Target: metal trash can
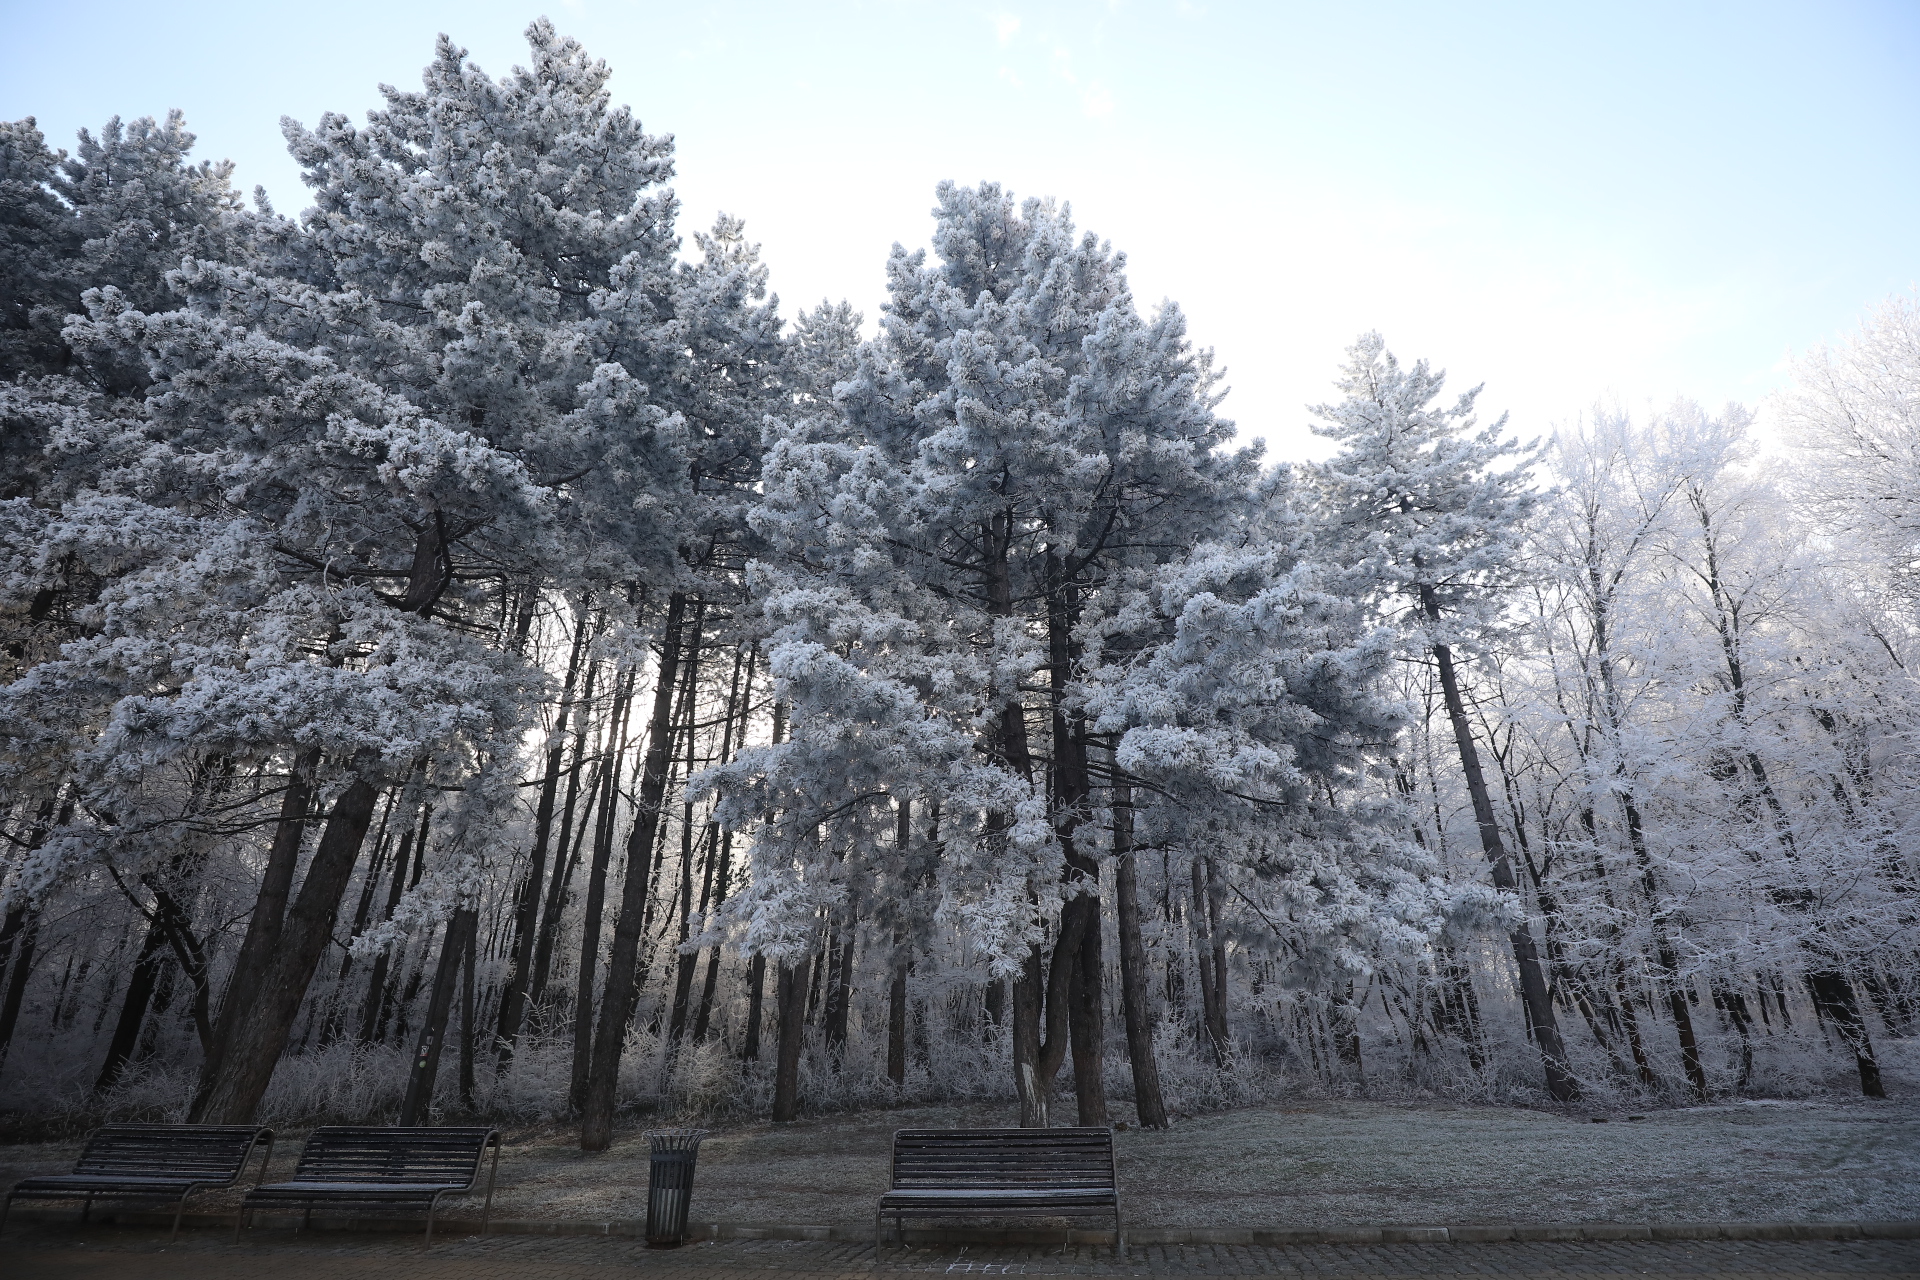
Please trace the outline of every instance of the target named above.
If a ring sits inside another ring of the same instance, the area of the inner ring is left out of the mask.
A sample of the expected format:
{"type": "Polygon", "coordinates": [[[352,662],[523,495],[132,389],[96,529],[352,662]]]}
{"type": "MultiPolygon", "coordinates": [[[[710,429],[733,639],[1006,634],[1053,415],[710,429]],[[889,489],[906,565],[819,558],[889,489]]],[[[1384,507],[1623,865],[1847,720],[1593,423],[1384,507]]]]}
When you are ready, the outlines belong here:
{"type": "Polygon", "coordinates": [[[643,1136],[649,1141],[651,1151],[646,1241],[648,1248],[669,1248],[681,1246],[685,1239],[698,1146],[708,1131],[694,1128],[647,1130],[643,1136]]]}

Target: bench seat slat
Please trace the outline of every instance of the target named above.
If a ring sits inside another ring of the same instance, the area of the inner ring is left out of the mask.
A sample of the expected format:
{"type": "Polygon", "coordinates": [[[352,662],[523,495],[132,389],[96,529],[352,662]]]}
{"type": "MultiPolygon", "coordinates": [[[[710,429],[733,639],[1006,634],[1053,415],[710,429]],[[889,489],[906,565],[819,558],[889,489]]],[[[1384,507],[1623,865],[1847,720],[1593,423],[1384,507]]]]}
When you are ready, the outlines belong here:
{"type": "Polygon", "coordinates": [[[906,1217],[944,1217],[965,1214],[1034,1214],[1069,1217],[1110,1213],[1114,1219],[1116,1252],[1124,1254],[1125,1238],[1120,1218],[1111,1129],[1100,1128],[1048,1129],[1001,1128],[962,1130],[898,1130],[894,1137],[891,1189],[880,1198],[876,1219],[877,1237],[889,1213],[899,1227],[906,1217]]]}
{"type": "MultiPolygon", "coordinates": [[[[291,1179],[253,1188],[242,1203],[242,1225],[252,1211],[300,1204],[309,1214],[316,1208],[426,1209],[428,1243],[439,1196],[472,1191],[487,1149],[494,1148],[497,1167],[499,1132],[483,1126],[459,1126],[442,1128],[330,1126],[314,1130],[303,1148],[291,1179]]],[[[483,1226],[490,1207],[493,1183],[489,1176],[483,1226]]]]}
{"type": "Polygon", "coordinates": [[[188,1195],[197,1190],[231,1186],[240,1179],[258,1143],[266,1143],[270,1159],[273,1131],[258,1125],[235,1126],[112,1124],[92,1132],[71,1174],[33,1177],[17,1182],[10,1190],[0,1214],[1,1225],[14,1200],[85,1199],[84,1222],[95,1200],[178,1198],[174,1222],[175,1238],[188,1195]]]}

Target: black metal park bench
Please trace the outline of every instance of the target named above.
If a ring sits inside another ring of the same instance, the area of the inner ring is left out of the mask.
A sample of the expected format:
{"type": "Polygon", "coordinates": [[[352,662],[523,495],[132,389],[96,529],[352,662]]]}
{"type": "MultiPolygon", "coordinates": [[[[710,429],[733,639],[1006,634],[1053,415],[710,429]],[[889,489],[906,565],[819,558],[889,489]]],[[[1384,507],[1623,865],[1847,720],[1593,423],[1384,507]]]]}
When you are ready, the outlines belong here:
{"type": "Polygon", "coordinates": [[[439,1197],[471,1191],[487,1148],[494,1150],[481,1229],[486,1232],[498,1163],[500,1134],[488,1127],[332,1127],[318,1128],[308,1137],[291,1180],[252,1187],[243,1201],[235,1235],[236,1242],[254,1213],[264,1210],[301,1208],[301,1226],[309,1225],[314,1208],[356,1211],[426,1211],[426,1242],[429,1246],[439,1197]]]}
{"type": "Polygon", "coordinates": [[[995,1128],[991,1129],[902,1129],[894,1134],[891,1189],[881,1197],[876,1218],[876,1251],[881,1247],[886,1217],[892,1215],[896,1234],[904,1244],[904,1220],[909,1217],[1006,1216],[1090,1217],[1112,1215],[1117,1256],[1126,1256],[1115,1171],[1112,1129],[1104,1128],[995,1128]]]}
{"type": "Polygon", "coordinates": [[[0,1230],[15,1200],[85,1200],[80,1221],[87,1222],[95,1199],[175,1203],[171,1240],[176,1238],[187,1198],[194,1191],[230,1187],[241,1177],[256,1145],[265,1144],[262,1174],[271,1158],[274,1132],[265,1127],[145,1124],[113,1124],[93,1131],[71,1174],[27,1178],[15,1184],[0,1211],[0,1230]]]}

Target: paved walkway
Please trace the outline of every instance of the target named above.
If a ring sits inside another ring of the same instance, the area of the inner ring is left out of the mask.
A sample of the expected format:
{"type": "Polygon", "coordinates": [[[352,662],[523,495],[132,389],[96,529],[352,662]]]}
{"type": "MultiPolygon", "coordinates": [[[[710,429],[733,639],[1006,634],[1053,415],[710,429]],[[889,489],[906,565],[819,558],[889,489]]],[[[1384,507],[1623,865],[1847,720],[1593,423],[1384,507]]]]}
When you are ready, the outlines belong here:
{"type": "Polygon", "coordinates": [[[877,1262],[871,1245],[832,1242],[744,1241],[691,1245],[676,1251],[649,1251],[636,1240],[595,1237],[470,1237],[438,1241],[430,1251],[402,1235],[258,1232],[236,1247],[226,1232],[190,1231],[171,1247],[164,1232],[130,1227],[11,1226],[0,1241],[0,1278],[22,1280],[769,1280],[769,1272],[813,1280],[935,1275],[967,1276],[1205,1277],[1270,1276],[1336,1277],[1479,1276],[1579,1278],[1651,1275],[1705,1278],[1920,1276],[1920,1241],[1497,1243],[1486,1244],[1136,1247],[1124,1263],[1103,1248],[1019,1247],[891,1250],[877,1262]]]}

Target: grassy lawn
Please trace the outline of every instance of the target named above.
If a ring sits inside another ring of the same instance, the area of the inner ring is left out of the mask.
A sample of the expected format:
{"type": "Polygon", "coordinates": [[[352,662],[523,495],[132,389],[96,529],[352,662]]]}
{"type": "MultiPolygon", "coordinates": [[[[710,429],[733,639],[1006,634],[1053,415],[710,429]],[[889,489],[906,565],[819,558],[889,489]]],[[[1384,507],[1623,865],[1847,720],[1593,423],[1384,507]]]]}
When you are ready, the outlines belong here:
{"type": "MultiPolygon", "coordinates": [[[[1165,1135],[1131,1129],[1117,1135],[1124,1208],[1131,1222],[1145,1226],[1305,1226],[1610,1222],[1920,1219],[1920,1105],[1896,1102],[1751,1102],[1613,1116],[1606,1122],[1530,1110],[1448,1104],[1345,1101],[1251,1108],[1186,1119],[1165,1135]]],[[[870,1221],[873,1201],[887,1183],[889,1142],[894,1128],[1005,1124],[1005,1107],[981,1104],[839,1115],[778,1127],[765,1123],[717,1128],[701,1149],[693,1214],[699,1221],[842,1224],[870,1221]]],[[[600,1156],[580,1153],[569,1130],[514,1131],[502,1159],[494,1212],[505,1217],[602,1221],[639,1219],[645,1214],[646,1144],[634,1130],[600,1156]]],[[[0,1182],[69,1165],[78,1144],[0,1146],[0,1182]]],[[[284,1139],[273,1168],[282,1177],[291,1171],[291,1148],[284,1139]]]]}

